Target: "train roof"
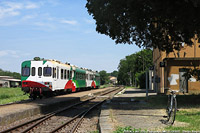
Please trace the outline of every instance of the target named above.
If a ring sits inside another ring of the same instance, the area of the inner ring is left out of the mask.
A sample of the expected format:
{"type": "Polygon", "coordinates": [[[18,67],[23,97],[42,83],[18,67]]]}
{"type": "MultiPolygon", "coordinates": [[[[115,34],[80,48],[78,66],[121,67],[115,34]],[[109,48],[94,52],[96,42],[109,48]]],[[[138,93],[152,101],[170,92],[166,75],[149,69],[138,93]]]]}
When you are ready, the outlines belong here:
{"type": "Polygon", "coordinates": [[[85,71],[89,71],[95,73],[96,75],[100,75],[98,73],[98,71],[96,71],[89,69],[76,66],[69,63],[68,62],[64,63],[63,63],[60,61],[52,59],[43,59],[45,58],[40,59],[39,57],[36,57],[32,60],[27,60],[23,62],[30,61],[45,61],[43,62],[48,61],[49,61],[57,63],[63,65],[71,66],[76,68],[77,70],[82,72],[85,71]]]}

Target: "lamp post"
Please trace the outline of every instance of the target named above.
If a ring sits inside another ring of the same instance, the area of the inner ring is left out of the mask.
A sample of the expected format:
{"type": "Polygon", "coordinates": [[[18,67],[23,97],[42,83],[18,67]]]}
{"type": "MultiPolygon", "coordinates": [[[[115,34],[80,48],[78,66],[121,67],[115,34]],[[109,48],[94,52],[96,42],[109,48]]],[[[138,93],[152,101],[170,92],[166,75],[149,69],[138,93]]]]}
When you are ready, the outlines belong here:
{"type": "Polygon", "coordinates": [[[143,70],[144,72],[144,57],[139,55],[138,57],[141,59],[142,59],[143,70]]]}
{"type": "Polygon", "coordinates": [[[131,73],[131,72],[132,71],[128,72],[128,74],[130,77],[130,86],[132,86],[131,73]]]}

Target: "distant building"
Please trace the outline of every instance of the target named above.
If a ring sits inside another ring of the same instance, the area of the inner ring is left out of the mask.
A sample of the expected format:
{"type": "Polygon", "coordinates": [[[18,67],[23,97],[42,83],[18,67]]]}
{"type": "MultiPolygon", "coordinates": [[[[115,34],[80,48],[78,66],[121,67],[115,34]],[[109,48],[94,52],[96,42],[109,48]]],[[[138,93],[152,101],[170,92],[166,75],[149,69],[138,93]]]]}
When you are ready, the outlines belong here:
{"type": "Polygon", "coordinates": [[[21,86],[21,80],[20,79],[16,79],[12,77],[8,76],[0,76],[0,87],[9,87],[7,88],[13,87],[17,87],[21,86]]]}
{"type": "Polygon", "coordinates": [[[117,77],[111,76],[109,76],[110,83],[115,84],[117,84],[117,77]]]}
{"type": "Polygon", "coordinates": [[[184,92],[193,92],[200,91],[200,76],[199,74],[198,78],[192,77],[191,78],[187,80],[183,75],[187,72],[188,69],[200,68],[200,41],[196,40],[193,40],[194,45],[192,46],[187,46],[187,45],[183,43],[182,48],[180,51],[175,50],[169,54],[167,56],[166,52],[159,51],[158,49],[154,49],[153,52],[153,61],[154,65],[153,72],[153,87],[158,93],[162,93],[166,92],[169,88],[173,90],[184,90],[184,92]]]}

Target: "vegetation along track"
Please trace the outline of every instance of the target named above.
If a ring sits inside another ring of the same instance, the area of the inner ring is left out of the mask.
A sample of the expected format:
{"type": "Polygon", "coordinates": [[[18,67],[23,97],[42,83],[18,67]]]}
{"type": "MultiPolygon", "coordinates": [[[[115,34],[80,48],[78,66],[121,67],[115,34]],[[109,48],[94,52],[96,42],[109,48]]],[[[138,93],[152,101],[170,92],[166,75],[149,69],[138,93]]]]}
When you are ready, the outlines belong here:
{"type": "Polygon", "coordinates": [[[113,96],[121,90],[123,89],[121,87],[117,89],[116,88],[108,92],[106,92],[102,94],[99,96],[92,98],[88,100],[84,101],[78,103],[59,110],[53,112],[42,116],[35,119],[21,124],[8,129],[0,132],[0,133],[13,132],[57,132],[59,131],[72,132],[76,131],[77,128],[80,124],[85,115],[91,111],[89,110],[91,110],[100,104],[111,96],[112,97],[113,96]],[[102,96],[108,94],[110,96],[102,96]]]}
{"type": "Polygon", "coordinates": [[[32,99],[28,99],[26,100],[18,101],[5,104],[0,104],[0,107],[11,105],[16,104],[28,103],[34,101],[32,99]]]}

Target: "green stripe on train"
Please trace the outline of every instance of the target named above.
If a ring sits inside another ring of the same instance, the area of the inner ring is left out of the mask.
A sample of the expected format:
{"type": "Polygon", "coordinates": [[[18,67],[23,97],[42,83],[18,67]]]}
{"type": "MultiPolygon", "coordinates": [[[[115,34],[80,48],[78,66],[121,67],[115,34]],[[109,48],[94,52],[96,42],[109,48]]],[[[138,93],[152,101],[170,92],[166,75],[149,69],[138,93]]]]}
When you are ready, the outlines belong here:
{"type": "MultiPolygon", "coordinates": [[[[24,61],[21,66],[21,68],[25,67],[29,67],[30,69],[31,65],[31,61],[24,61]]],[[[21,77],[21,81],[25,80],[29,77],[22,76],[21,77]]]]}

